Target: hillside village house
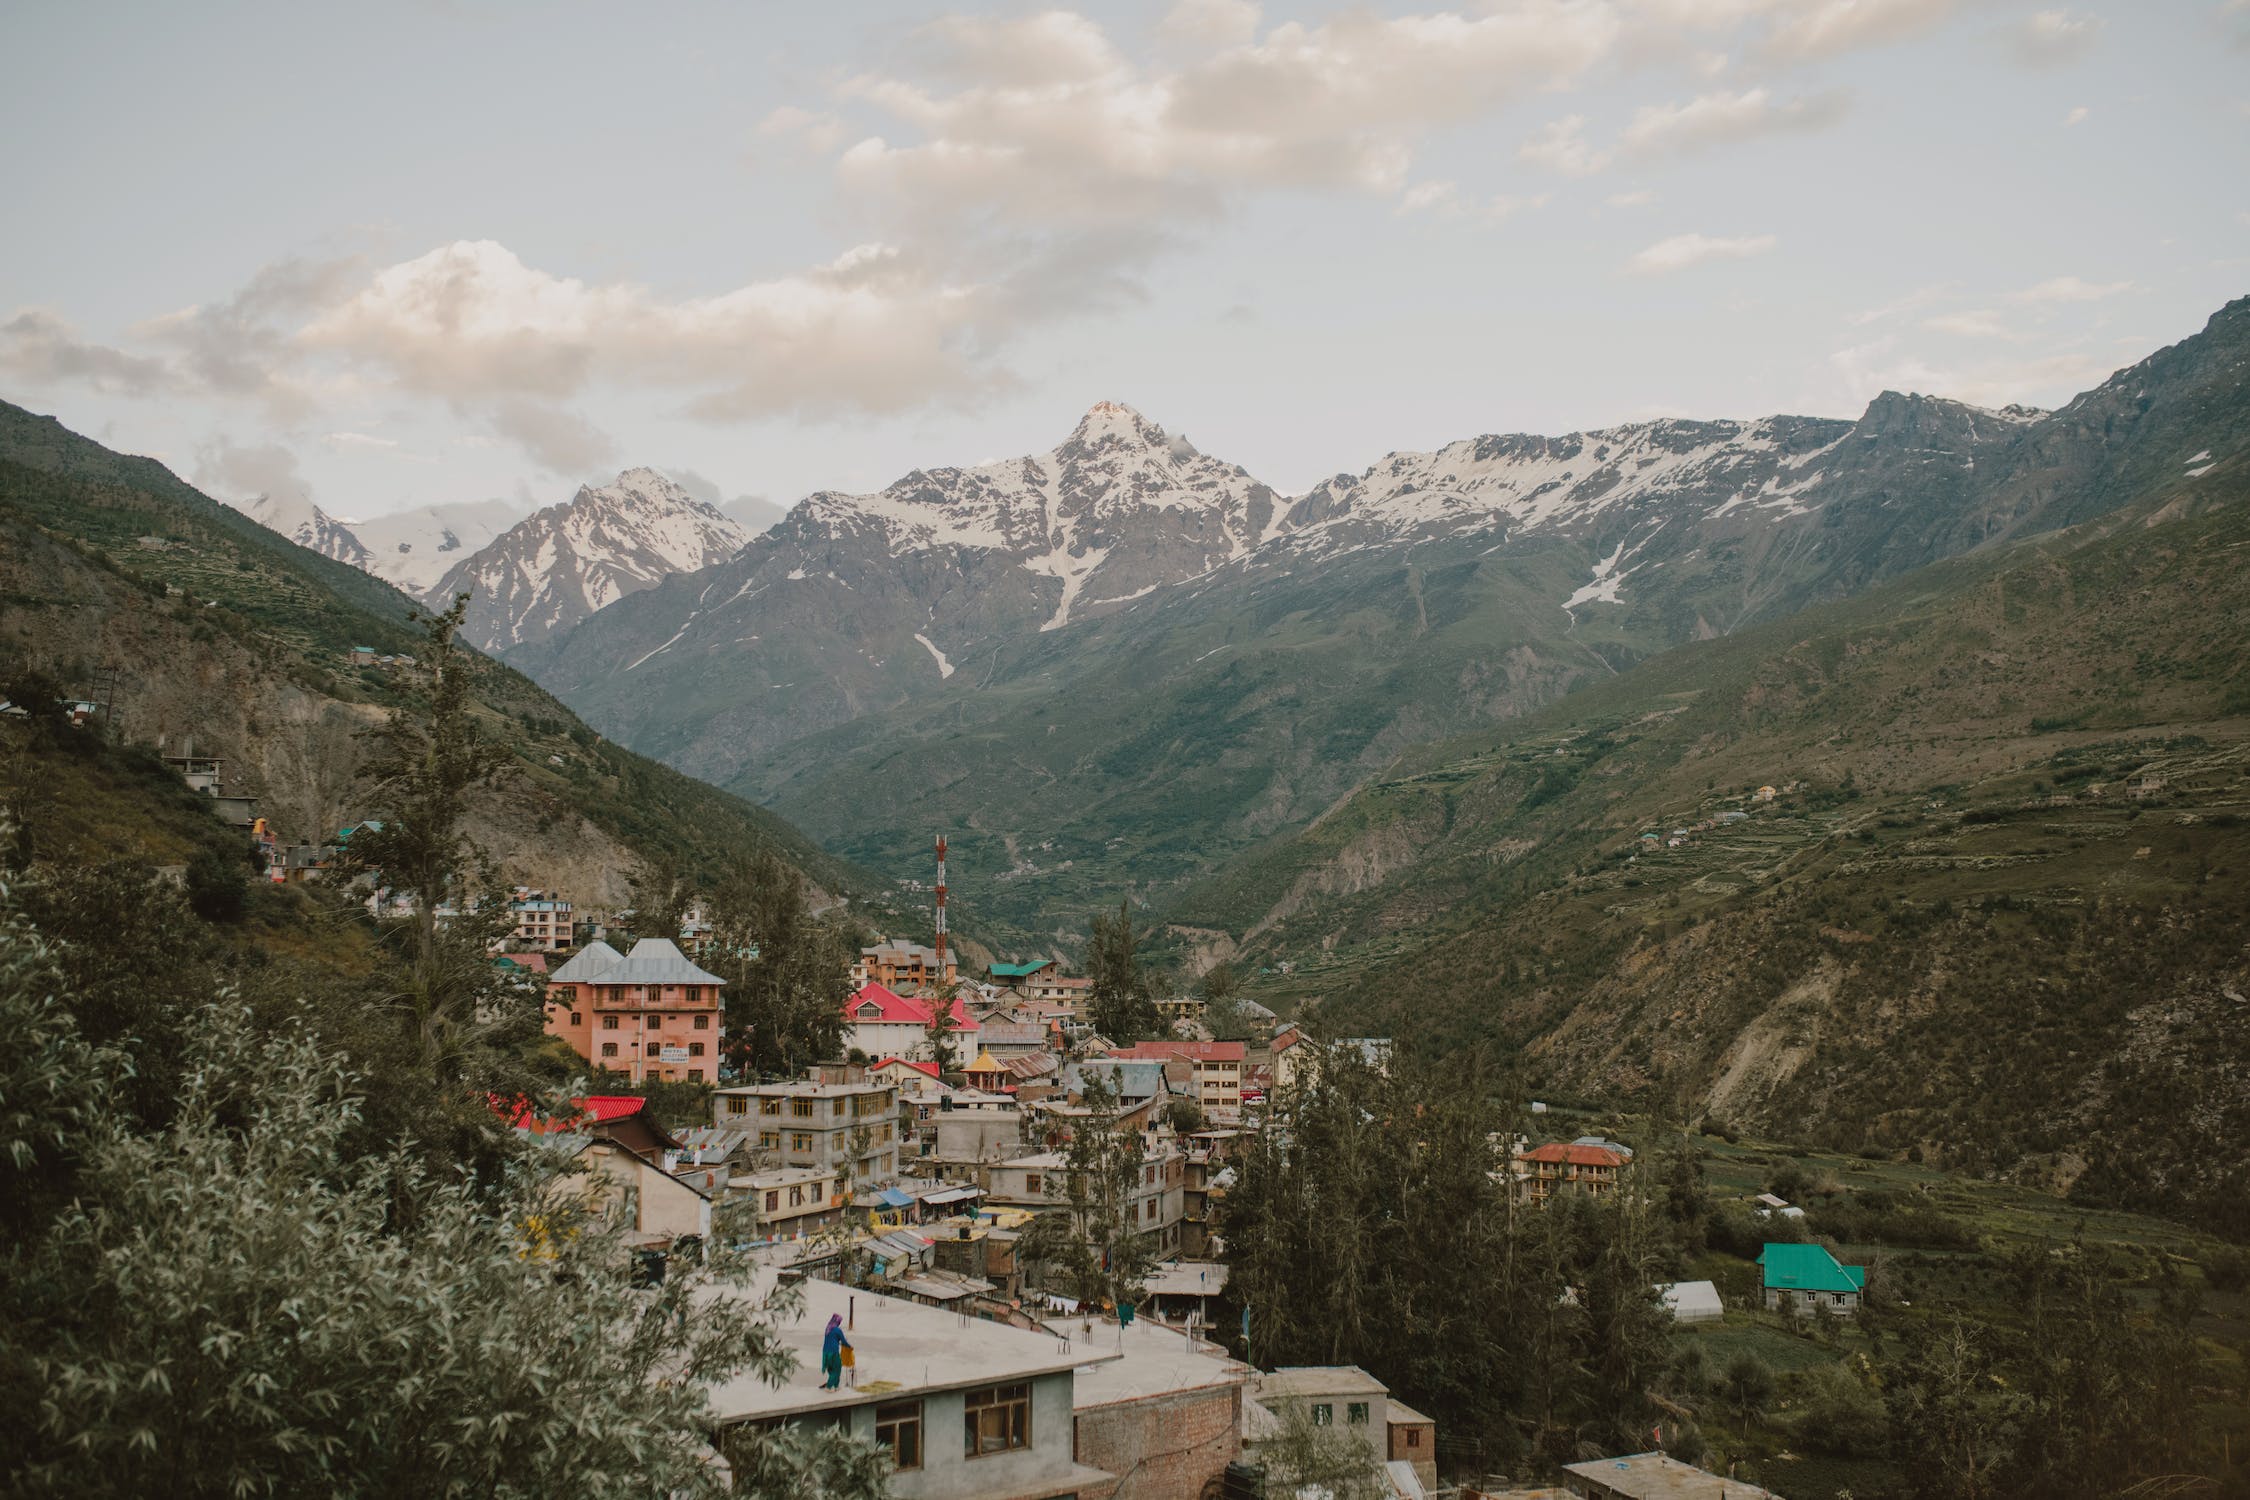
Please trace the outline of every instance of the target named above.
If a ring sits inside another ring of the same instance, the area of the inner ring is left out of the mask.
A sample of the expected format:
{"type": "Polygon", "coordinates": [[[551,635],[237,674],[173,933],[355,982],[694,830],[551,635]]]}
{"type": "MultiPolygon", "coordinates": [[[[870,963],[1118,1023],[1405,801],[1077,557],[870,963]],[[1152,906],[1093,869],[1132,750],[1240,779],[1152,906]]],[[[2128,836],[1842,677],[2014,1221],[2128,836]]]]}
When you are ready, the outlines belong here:
{"type": "Polygon", "coordinates": [[[554,892],[517,887],[511,898],[508,909],[515,923],[510,935],[511,941],[526,951],[554,951],[571,947],[573,940],[574,904],[554,892]]]}
{"type": "Polygon", "coordinates": [[[547,977],[546,1034],[563,1038],[583,1057],[600,1067],[624,1073],[635,1082],[647,1080],[717,1082],[724,980],[692,964],[669,939],[649,938],[636,943],[629,957],[600,941],[591,943],[547,977]]]}
{"type": "Polygon", "coordinates": [[[959,965],[949,950],[940,973],[936,951],[926,945],[885,939],[861,950],[859,960],[852,966],[851,979],[855,987],[874,983],[899,994],[930,996],[942,985],[956,983],[959,965]]]}
{"type": "Polygon", "coordinates": [[[1823,1246],[1811,1244],[1769,1244],[1764,1245],[1758,1260],[1763,1304],[1770,1310],[1780,1310],[1786,1303],[1808,1312],[1817,1307],[1825,1307],[1834,1316],[1856,1316],[1864,1293],[1866,1269],[1858,1266],[1844,1266],[1823,1246]]]}
{"type": "MultiPolygon", "coordinates": [[[[934,1016],[930,1003],[901,995],[881,983],[871,982],[862,985],[843,1005],[844,1025],[841,1046],[870,1058],[897,1058],[912,1061],[934,1060],[928,1033],[934,1016]]],[[[956,1067],[974,1056],[980,1045],[981,1028],[956,997],[950,1004],[950,1032],[956,1067]]]]}
{"type": "Polygon", "coordinates": [[[1030,999],[1030,983],[1040,975],[1053,972],[1055,967],[1053,960],[1041,959],[1022,963],[992,963],[987,970],[988,981],[995,987],[1020,999],[1030,999]]]}
{"type": "Polygon", "coordinates": [[[1241,1102],[1241,1087],[1247,1052],[1243,1042],[1152,1040],[1109,1053],[1104,1061],[1135,1060],[1158,1060],[1168,1057],[1184,1058],[1192,1065],[1195,1095],[1203,1106],[1237,1107],[1241,1102]]]}
{"type": "Polygon", "coordinates": [[[870,1080],[834,1083],[804,1080],[719,1089],[713,1099],[714,1125],[756,1123],[760,1156],[791,1168],[834,1169],[854,1187],[885,1181],[897,1175],[899,1143],[896,1086],[870,1080]]]}
{"type": "MultiPolygon", "coordinates": [[[[1129,1198],[1129,1215],[1140,1230],[1161,1253],[1171,1254],[1179,1251],[1185,1202],[1185,1153],[1169,1139],[1152,1138],[1145,1144],[1143,1162],[1129,1198]]],[[[1066,1156],[1058,1150],[1011,1158],[988,1169],[987,1202],[1035,1209],[1060,1206],[1069,1202],[1069,1171],[1066,1156]]]]}
{"type": "Polygon", "coordinates": [[[1541,1204],[1559,1192],[1574,1191],[1596,1196],[1615,1189],[1626,1158],[1610,1147],[1552,1142],[1522,1153],[1518,1160],[1519,1191],[1534,1204],[1541,1204]]]}
{"type": "Polygon", "coordinates": [[[1390,1454],[1388,1387],[1358,1366],[1306,1367],[1287,1366],[1252,1376],[1248,1395],[1276,1419],[1286,1420],[1294,1411],[1315,1428],[1338,1428],[1363,1442],[1378,1461],[1388,1463],[1390,1454]]]}
{"type": "Polygon", "coordinates": [[[712,1411],[721,1428],[743,1423],[837,1427],[878,1446],[892,1458],[889,1492],[903,1500],[1043,1500],[1047,1497],[1108,1497],[1119,1474],[1078,1462],[1073,1371],[1119,1357],[1114,1349],[1079,1343],[819,1280],[806,1280],[801,1312],[775,1324],[775,1336],[796,1358],[796,1368],[779,1387],[746,1372],[712,1392],[712,1411]],[[820,1342],[830,1315],[845,1317],[856,1358],[851,1383],[827,1391],[820,1370],[820,1342]]]}

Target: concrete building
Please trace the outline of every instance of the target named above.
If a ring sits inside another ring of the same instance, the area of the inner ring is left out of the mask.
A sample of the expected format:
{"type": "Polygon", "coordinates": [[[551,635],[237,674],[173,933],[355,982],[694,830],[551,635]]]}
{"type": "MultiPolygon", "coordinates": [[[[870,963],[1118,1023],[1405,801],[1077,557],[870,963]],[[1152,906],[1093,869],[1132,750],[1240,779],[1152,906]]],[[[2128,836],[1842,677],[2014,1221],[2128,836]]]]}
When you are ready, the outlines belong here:
{"type": "MultiPolygon", "coordinates": [[[[779,1387],[747,1372],[713,1391],[711,1405],[721,1428],[750,1423],[840,1428],[889,1452],[894,1466],[889,1492],[901,1500],[1035,1500],[1111,1496],[1119,1475],[1078,1461],[1073,1371],[1119,1358],[1118,1353],[828,1282],[802,1281],[802,1308],[774,1325],[776,1337],[798,1365],[779,1387]],[[830,1316],[844,1315],[855,1354],[854,1383],[825,1390],[818,1353],[830,1316]]],[[[772,1284],[761,1279],[752,1290],[762,1295],[772,1284]]]]}
{"type": "Polygon", "coordinates": [[[1286,1422],[1292,1412],[1300,1413],[1312,1426],[1342,1428],[1364,1441],[1375,1460],[1386,1464],[1390,1458],[1388,1387],[1358,1366],[1285,1367],[1253,1376],[1248,1395],[1276,1418],[1286,1422]]]}
{"type": "Polygon", "coordinates": [[[1595,1196],[1615,1189],[1626,1160],[1617,1151],[1603,1146],[1551,1143],[1523,1152],[1518,1159],[1519,1191],[1535,1206],[1560,1192],[1573,1191],[1595,1196]]]}
{"type": "Polygon", "coordinates": [[[859,960],[852,966],[851,975],[855,987],[876,983],[898,994],[926,997],[935,994],[941,985],[954,983],[959,975],[955,954],[949,949],[940,974],[936,951],[931,947],[911,942],[881,939],[875,945],[861,949],[859,960]]]}
{"type": "Polygon", "coordinates": [[[1115,1352],[1117,1357],[1079,1369],[1074,1388],[1077,1461],[1118,1476],[1112,1486],[1080,1492],[1091,1500],[1200,1500],[1240,1455],[1244,1382],[1249,1370],[1216,1348],[1174,1330],[1137,1320],[1127,1328],[1113,1321],[1059,1319],[1053,1326],[1071,1336],[1074,1347],[1115,1352]]]}
{"type": "Polygon", "coordinates": [[[1718,1476],[1656,1451],[1571,1464],[1564,1467],[1565,1483],[1570,1493],[1584,1500],[1782,1500],[1774,1492],[1740,1480],[1718,1476]]]}
{"type": "Polygon", "coordinates": [[[1425,1490],[1437,1489],[1436,1456],[1436,1422],[1393,1398],[1388,1401],[1388,1458],[1391,1463],[1408,1463],[1425,1490]]]}
{"type": "Polygon", "coordinates": [[[714,1125],[754,1123],[759,1133],[758,1150],[783,1167],[835,1169],[854,1188],[879,1184],[897,1176],[899,1143],[897,1089],[889,1083],[870,1081],[832,1083],[794,1081],[720,1089],[713,1098],[714,1125]]]}
{"type": "MultiPolygon", "coordinates": [[[[934,1059],[928,1033],[934,1017],[931,1006],[920,999],[903,995],[878,982],[863,983],[844,1004],[842,1046],[872,1059],[897,1057],[915,1062],[934,1059]]],[[[956,1067],[977,1054],[980,1028],[957,997],[950,1005],[950,1037],[956,1067]]]]}
{"type": "MultiPolygon", "coordinates": [[[[1169,1140],[1152,1139],[1147,1142],[1142,1166],[1128,1203],[1133,1223],[1162,1256],[1178,1253],[1184,1205],[1184,1154],[1169,1140]]],[[[1035,1209],[1060,1207],[1069,1203],[1068,1161],[1063,1152],[1049,1151],[1006,1160],[987,1169],[986,1202],[1035,1209]]]]}
{"type": "Polygon", "coordinates": [[[1239,1107],[1241,1100],[1241,1090],[1247,1050],[1243,1042],[1152,1040],[1112,1052],[1102,1061],[1153,1060],[1176,1057],[1188,1060],[1193,1070],[1194,1096],[1205,1106],[1239,1107]]]}
{"type": "Polygon", "coordinates": [[[627,957],[603,942],[591,943],[547,977],[545,1032],[566,1040],[580,1055],[598,1066],[620,1072],[637,1082],[650,1079],[717,1083],[724,980],[697,967],[668,939],[643,939],[627,957]]]}
{"type": "Polygon", "coordinates": [[[517,887],[510,900],[508,909],[515,922],[509,939],[523,951],[546,952],[570,948],[574,939],[574,905],[556,892],[517,887]]]}

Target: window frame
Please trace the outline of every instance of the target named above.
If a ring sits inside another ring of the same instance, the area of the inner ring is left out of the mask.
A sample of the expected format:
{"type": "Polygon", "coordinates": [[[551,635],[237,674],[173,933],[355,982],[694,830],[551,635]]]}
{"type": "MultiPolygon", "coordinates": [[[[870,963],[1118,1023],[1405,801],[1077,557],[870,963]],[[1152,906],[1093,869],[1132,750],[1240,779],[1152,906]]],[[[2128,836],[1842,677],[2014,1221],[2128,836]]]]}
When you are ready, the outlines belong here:
{"type": "Polygon", "coordinates": [[[894,1471],[901,1472],[920,1470],[924,1465],[925,1448],[924,1437],[924,1401],[916,1398],[879,1403],[875,1407],[875,1442],[890,1449],[894,1471]],[[902,1438],[910,1441],[912,1452],[911,1460],[902,1450],[908,1445],[902,1438]]]}
{"type": "Polygon", "coordinates": [[[991,1385],[962,1392],[962,1402],[965,1461],[1030,1450],[1033,1446],[1033,1384],[1029,1380],[991,1385]],[[986,1446],[986,1416],[997,1418],[999,1445],[986,1446]]]}
{"type": "Polygon", "coordinates": [[[1310,1403],[1309,1410],[1310,1424],[1315,1427],[1333,1427],[1334,1423],[1333,1403],[1310,1403]]]}

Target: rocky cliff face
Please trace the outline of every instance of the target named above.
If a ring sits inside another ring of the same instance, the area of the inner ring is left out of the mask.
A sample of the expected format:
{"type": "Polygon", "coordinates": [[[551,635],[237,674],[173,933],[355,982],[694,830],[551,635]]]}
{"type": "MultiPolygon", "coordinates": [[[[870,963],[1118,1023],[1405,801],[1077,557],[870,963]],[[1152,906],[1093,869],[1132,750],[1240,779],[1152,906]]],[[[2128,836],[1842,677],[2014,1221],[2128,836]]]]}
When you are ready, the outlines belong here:
{"type": "Polygon", "coordinates": [[[502,652],[564,632],[620,598],[649,587],[672,574],[707,568],[734,554],[747,538],[742,526],[651,468],[632,468],[607,485],[582,487],[570,502],[536,512],[448,571],[428,595],[434,604],[464,592],[473,596],[462,628],[467,638],[487,651],[502,652]]]}

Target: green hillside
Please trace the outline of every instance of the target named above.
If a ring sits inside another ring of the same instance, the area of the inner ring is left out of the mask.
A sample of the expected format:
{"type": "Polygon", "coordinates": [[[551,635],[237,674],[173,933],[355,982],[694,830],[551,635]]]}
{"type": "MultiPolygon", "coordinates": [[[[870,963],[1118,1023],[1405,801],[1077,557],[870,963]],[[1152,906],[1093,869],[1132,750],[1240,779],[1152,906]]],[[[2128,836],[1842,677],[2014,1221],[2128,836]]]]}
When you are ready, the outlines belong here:
{"type": "Polygon", "coordinates": [[[1388,1033],[1433,1051],[1488,1037],[1523,1048],[1549,1089],[1604,1099],[1676,1094],[1696,1110],[1837,1149],[1923,1154],[1958,1167],[2019,1172],[2093,1201],[2187,1210],[2244,1233],[2242,1137],[2250,1122],[2250,967],[2250,512],[2241,460],[2169,484],[2119,515],[2001,553],[1937,564],[1853,601],[1656,657],[1498,733],[1417,752],[1298,838],[1276,841],[1189,890],[1169,911],[1179,924],[1232,933],[1262,969],[1262,998],[1304,1005],[1332,1031],[1388,1033]]]}
{"type": "MultiPolygon", "coordinates": [[[[255,793],[285,839],[315,841],[368,810],[354,806],[358,736],[397,701],[402,681],[384,668],[352,664],[352,647],[411,654],[421,641],[406,598],[380,581],[299,547],[190,488],[152,460],[121,456],[21,409],[0,403],[0,666],[48,672],[70,693],[111,701],[117,725],[129,740],[194,737],[200,751],[224,757],[233,783],[255,793]]],[[[691,876],[711,876],[744,854],[771,847],[836,895],[877,895],[876,885],[768,812],[595,736],[566,708],[515,671],[479,658],[477,696],[489,730],[515,761],[478,828],[487,846],[522,878],[602,886],[614,897],[638,865],[673,861],[691,876]]]]}

